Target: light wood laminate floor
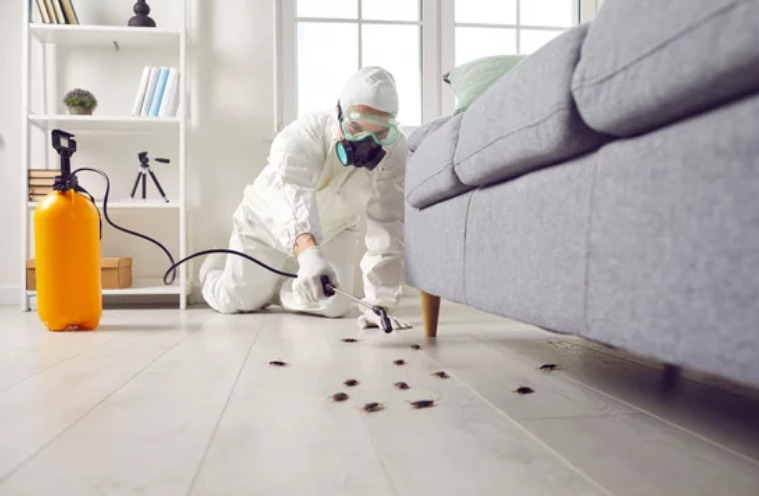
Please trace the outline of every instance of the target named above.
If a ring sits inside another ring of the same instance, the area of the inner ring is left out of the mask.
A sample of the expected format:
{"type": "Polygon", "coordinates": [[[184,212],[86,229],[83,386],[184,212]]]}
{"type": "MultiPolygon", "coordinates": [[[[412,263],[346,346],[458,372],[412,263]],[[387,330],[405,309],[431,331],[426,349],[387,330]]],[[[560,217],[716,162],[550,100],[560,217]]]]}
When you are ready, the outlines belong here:
{"type": "Polygon", "coordinates": [[[334,320],[278,313],[224,316],[204,308],[106,311],[100,331],[84,333],[49,333],[34,315],[0,308],[0,496],[188,495],[461,496],[474,495],[759,496],[759,394],[754,390],[688,371],[674,391],[661,390],[662,365],[571,336],[563,336],[457,305],[443,304],[438,339],[423,340],[418,299],[407,298],[397,315],[410,319],[416,329],[390,335],[358,331],[353,318],[334,320]],[[435,408],[413,410],[410,400],[437,399],[435,408]],[[384,411],[364,414],[359,407],[370,401],[382,402],[384,411]],[[346,403],[331,402],[331,395],[342,390],[352,396],[346,403]],[[537,370],[545,362],[561,365],[555,372],[537,370]],[[511,392],[521,385],[536,391],[524,396],[511,392]],[[361,382],[351,389],[341,385],[347,377],[361,382]],[[400,392],[392,384],[405,381],[411,389],[400,392]],[[270,360],[285,360],[288,367],[270,367],[270,360]],[[431,375],[445,369],[449,380],[431,375]],[[358,343],[344,343],[343,338],[359,338],[358,343]]]}

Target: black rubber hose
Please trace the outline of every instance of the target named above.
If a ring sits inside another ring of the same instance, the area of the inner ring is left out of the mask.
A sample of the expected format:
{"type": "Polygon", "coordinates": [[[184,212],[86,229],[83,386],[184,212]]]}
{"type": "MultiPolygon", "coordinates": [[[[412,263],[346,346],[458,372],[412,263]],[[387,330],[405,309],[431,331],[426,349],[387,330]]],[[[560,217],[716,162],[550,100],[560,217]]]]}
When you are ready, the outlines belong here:
{"type": "Polygon", "coordinates": [[[169,285],[173,284],[176,279],[176,269],[181,265],[188,261],[198,257],[216,253],[236,255],[246,259],[257,264],[263,268],[281,276],[292,278],[297,278],[297,274],[285,272],[274,268],[255,258],[244,253],[233,250],[225,249],[213,249],[200,251],[190,255],[178,261],[176,261],[167,248],[160,242],[146,235],[131,230],[118,225],[110,219],[107,208],[110,192],[110,181],[108,176],[101,170],[90,168],[80,168],[72,172],[72,176],[82,172],[90,172],[99,174],[106,181],[106,187],[103,202],[103,213],[108,224],[118,230],[130,235],[135,236],[152,243],[159,247],[164,253],[169,260],[170,266],[165,273],[163,278],[164,284],[169,285]]]}

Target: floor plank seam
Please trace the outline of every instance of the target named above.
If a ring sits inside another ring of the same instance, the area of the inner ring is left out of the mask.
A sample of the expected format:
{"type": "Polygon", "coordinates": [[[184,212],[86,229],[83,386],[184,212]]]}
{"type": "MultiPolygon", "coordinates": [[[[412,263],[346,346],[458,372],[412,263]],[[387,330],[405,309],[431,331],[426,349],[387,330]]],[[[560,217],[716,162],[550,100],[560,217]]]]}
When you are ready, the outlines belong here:
{"type": "MultiPolygon", "coordinates": [[[[395,496],[399,495],[386,464],[381,454],[378,449],[374,438],[366,423],[364,416],[357,412],[356,414],[360,416],[361,421],[376,457],[388,482],[390,488],[395,496]]],[[[336,365],[343,377],[347,376],[338,357],[332,342],[327,334],[326,330],[322,327],[321,331],[324,338],[329,346],[336,365]]]]}
{"type": "MultiPolygon", "coordinates": [[[[470,385],[456,376],[455,374],[449,373],[451,377],[460,383],[474,395],[494,410],[501,416],[535,441],[537,444],[545,449],[554,456],[600,491],[608,496],[615,496],[612,492],[571,462],[559,452],[554,449],[539,437],[533,433],[523,425],[499,408],[470,385]]],[[[422,353],[428,360],[438,366],[443,366],[441,364],[425,353],[422,353]]]]}
{"type": "Polygon", "coordinates": [[[9,479],[34,458],[44,451],[94,411],[105,402],[129,383],[135,378],[159,360],[200,328],[200,326],[194,329],[189,330],[178,340],[142,367],[125,381],[97,402],[76,419],[58,433],[4,475],[0,476],[0,487],[9,479]]]}
{"type": "Polygon", "coordinates": [[[583,383],[576,379],[566,376],[563,377],[586,388],[608,397],[625,405],[641,413],[651,417],[682,432],[694,437],[704,442],[744,460],[758,467],[759,467],[759,460],[726,446],[719,442],[666,419],[656,414],[599,389],[583,383]]]}
{"type": "Polygon", "coordinates": [[[30,375],[14,383],[0,389],[0,394],[7,390],[19,385],[42,374],[50,371],[76,358],[101,346],[105,344],[114,342],[123,337],[127,334],[122,334],[87,348],[51,366],[30,375]]]}
{"type": "MultiPolygon", "coordinates": [[[[628,358],[619,354],[611,353],[603,348],[597,348],[586,345],[582,341],[578,342],[571,341],[565,338],[561,335],[557,334],[557,336],[552,336],[547,339],[555,339],[573,346],[577,346],[587,350],[592,353],[599,353],[611,358],[636,366],[644,367],[657,372],[662,372],[663,368],[643,361],[639,361],[633,358],[628,358]]],[[[695,384],[729,394],[735,395],[752,402],[759,402],[759,398],[750,395],[750,394],[731,389],[727,389],[723,387],[707,382],[702,381],[690,374],[688,370],[682,370],[679,380],[686,380],[695,384]]],[[[537,335],[542,335],[539,332],[531,331],[537,335]]],[[[576,336],[581,338],[583,336],[576,336]]]]}
{"type": "MultiPolygon", "coordinates": [[[[717,441],[693,431],[660,416],[614,395],[584,383],[568,375],[563,375],[564,378],[584,388],[588,389],[611,399],[629,407],[638,412],[651,417],[661,422],[711,445],[726,452],[738,457],[750,463],[759,467],[759,460],[731,448],[717,441]]],[[[476,336],[471,336],[483,343],[492,344],[486,340],[476,336]]],[[[500,355],[504,358],[502,350],[498,350],[500,355]]]]}
{"type": "MultiPolygon", "coordinates": [[[[19,385],[42,374],[50,371],[82,355],[108,343],[112,343],[129,335],[128,328],[119,334],[85,349],[48,367],[26,377],[14,383],[0,389],[0,394],[9,389],[19,385]]],[[[211,314],[194,329],[198,329],[203,326],[215,316],[211,314]]],[[[23,344],[9,349],[12,350],[19,347],[28,346],[28,344],[23,344]]],[[[93,331],[85,331],[89,333],[93,331]]],[[[98,332],[97,330],[93,332],[98,332]]]]}
{"type": "Polygon", "coordinates": [[[216,437],[220,425],[223,419],[238,383],[241,376],[247,364],[252,350],[260,335],[263,331],[264,325],[268,317],[264,315],[259,326],[258,331],[254,337],[247,351],[227,396],[227,398],[221,410],[202,455],[188,488],[186,495],[190,496],[194,490],[199,476],[204,465],[211,447],[216,437]]]}
{"type": "Polygon", "coordinates": [[[642,412],[632,412],[621,411],[617,412],[604,414],[579,414],[569,415],[538,417],[531,416],[529,417],[521,417],[517,420],[526,421],[549,420],[575,420],[582,419],[605,418],[609,418],[622,417],[632,415],[638,415],[642,412]]]}
{"type": "MultiPolygon", "coordinates": [[[[543,339],[560,341],[569,345],[580,347],[592,353],[598,353],[613,359],[619,360],[634,366],[640,366],[660,373],[664,368],[648,362],[644,356],[637,355],[641,358],[636,359],[634,354],[626,351],[622,348],[611,348],[623,352],[618,354],[611,351],[602,342],[589,339],[579,335],[569,334],[545,330],[531,324],[525,324],[518,329],[522,332],[528,332],[543,339]],[[586,342],[601,345],[601,347],[589,346],[586,342]],[[580,338],[579,342],[568,338],[573,338],[580,338]],[[628,353],[633,357],[623,356],[628,353]]],[[[685,369],[681,371],[680,379],[685,380],[726,393],[738,396],[752,402],[759,402],[759,394],[750,392],[751,387],[737,382],[734,387],[726,387],[702,380],[690,370],[685,369]]],[[[482,336],[468,333],[466,334],[484,343],[492,344],[491,340],[482,336]]]]}

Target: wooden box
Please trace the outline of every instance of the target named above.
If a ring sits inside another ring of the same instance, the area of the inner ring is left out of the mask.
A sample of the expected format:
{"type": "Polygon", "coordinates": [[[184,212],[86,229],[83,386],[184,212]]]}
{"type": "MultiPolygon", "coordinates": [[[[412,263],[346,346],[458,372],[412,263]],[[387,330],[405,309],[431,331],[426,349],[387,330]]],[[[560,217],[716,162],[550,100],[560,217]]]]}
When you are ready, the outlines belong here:
{"type": "Polygon", "coordinates": [[[103,258],[101,261],[101,281],[102,289],[123,289],[132,287],[132,259],[127,257],[120,257],[118,258],[103,258]]]}
{"type": "MultiPolygon", "coordinates": [[[[101,283],[102,289],[123,289],[132,287],[132,259],[127,257],[119,257],[117,258],[103,258],[101,261],[101,283]]],[[[26,270],[27,290],[36,290],[36,282],[35,259],[27,260],[26,270]]]]}
{"type": "Polygon", "coordinates": [[[32,260],[27,260],[26,265],[26,284],[27,290],[36,290],[36,280],[35,263],[35,259],[30,259],[32,260]]]}

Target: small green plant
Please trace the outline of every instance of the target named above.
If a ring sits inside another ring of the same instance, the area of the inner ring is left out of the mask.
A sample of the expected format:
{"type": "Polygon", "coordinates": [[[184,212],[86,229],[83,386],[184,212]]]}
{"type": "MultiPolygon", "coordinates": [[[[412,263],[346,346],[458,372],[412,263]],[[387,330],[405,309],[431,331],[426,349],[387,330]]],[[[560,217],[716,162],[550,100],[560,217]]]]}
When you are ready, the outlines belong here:
{"type": "Polygon", "coordinates": [[[63,103],[71,110],[78,109],[86,109],[90,114],[97,107],[98,102],[95,96],[89,91],[78,88],[70,91],[64,96],[63,103]]]}

